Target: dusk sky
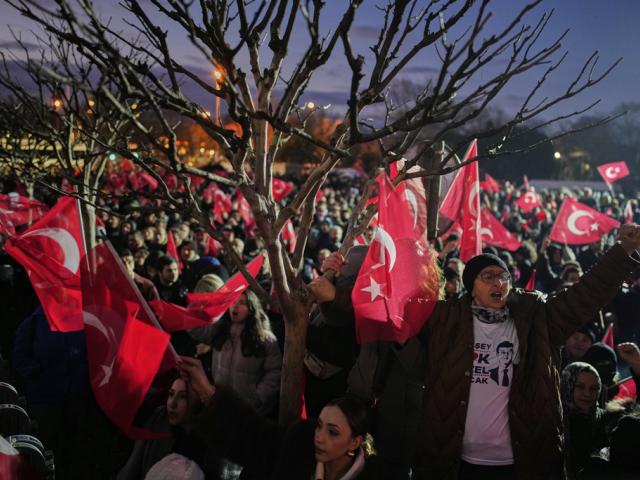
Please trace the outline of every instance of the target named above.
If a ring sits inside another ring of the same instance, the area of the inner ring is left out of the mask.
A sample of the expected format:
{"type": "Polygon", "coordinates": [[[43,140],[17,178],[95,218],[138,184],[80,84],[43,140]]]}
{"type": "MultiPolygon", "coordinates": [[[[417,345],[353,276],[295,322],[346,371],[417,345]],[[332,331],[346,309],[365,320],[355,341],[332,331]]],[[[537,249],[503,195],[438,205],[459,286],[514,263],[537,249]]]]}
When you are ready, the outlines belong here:
{"type": "MultiPolygon", "coordinates": [[[[640,102],[640,55],[637,51],[640,40],[638,25],[640,18],[640,2],[636,0],[617,0],[606,2],[599,0],[549,0],[527,17],[528,23],[535,23],[544,10],[556,9],[554,15],[542,39],[547,44],[567,27],[571,30],[563,43],[563,50],[570,51],[564,66],[548,83],[544,93],[549,96],[558,95],[577,72],[582,63],[595,49],[600,51],[599,72],[618,58],[623,56],[623,61],[605,81],[565,106],[566,111],[584,106],[601,97],[602,102],[596,111],[602,113],[610,112],[622,102],[640,102]]],[[[313,78],[304,100],[333,104],[336,109],[346,101],[350,78],[347,65],[343,58],[342,46],[335,50],[334,58],[313,78]]],[[[357,16],[351,37],[356,51],[365,55],[370,66],[372,62],[367,47],[374,42],[383,17],[375,7],[383,2],[365,2],[357,16]]],[[[0,48],[7,53],[11,49],[13,41],[7,27],[28,37],[29,23],[18,15],[6,3],[0,3],[0,48]]],[[[160,23],[170,31],[174,53],[184,64],[193,66],[204,75],[210,74],[206,63],[170,23],[164,20],[160,23]]],[[[435,74],[439,59],[430,51],[421,56],[405,70],[403,77],[419,84],[435,74]]],[[[533,72],[509,85],[499,100],[499,105],[506,109],[513,108],[535,83],[537,76],[533,72]]],[[[492,32],[494,28],[504,25],[525,2],[513,0],[493,0],[491,10],[494,14],[487,31],[492,32]]],[[[326,31],[336,25],[348,2],[340,0],[328,0],[326,11],[322,19],[322,28],[326,31]]],[[[296,33],[290,51],[285,75],[304,51],[308,37],[301,27],[296,33]]],[[[117,22],[122,18],[122,11],[115,1],[95,2],[105,17],[111,17],[117,22]]],[[[497,71],[497,67],[487,70],[478,80],[485,80],[497,71]]],[[[189,93],[198,101],[209,102],[202,94],[196,91],[189,93]]],[[[469,17],[463,24],[467,28],[474,17],[469,17]]],[[[49,4],[52,0],[42,0],[49,4]]]]}

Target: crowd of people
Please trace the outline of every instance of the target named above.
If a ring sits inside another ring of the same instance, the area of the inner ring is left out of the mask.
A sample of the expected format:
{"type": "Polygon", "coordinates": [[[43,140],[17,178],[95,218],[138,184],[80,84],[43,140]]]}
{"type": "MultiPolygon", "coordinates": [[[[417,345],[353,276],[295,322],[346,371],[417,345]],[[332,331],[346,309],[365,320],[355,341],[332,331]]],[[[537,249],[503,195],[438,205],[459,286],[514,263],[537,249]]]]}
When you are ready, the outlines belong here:
{"type": "MultiPolygon", "coordinates": [[[[638,478],[640,470],[633,451],[640,436],[640,412],[636,406],[640,368],[640,227],[625,225],[595,243],[582,246],[556,245],[548,236],[563,199],[568,195],[625,223],[624,198],[621,194],[566,189],[537,191],[542,204],[525,214],[514,203],[523,190],[506,181],[498,193],[482,192],[481,201],[523,244],[513,252],[490,246],[466,264],[458,257],[460,234],[445,232],[433,247],[442,271],[441,299],[422,331],[404,344],[384,341],[357,345],[351,292],[368,247],[356,244],[343,259],[339,253],[348,220],[361,194],[361,184],[331,177],[319,197],[305,252],[303,275],[317,303],[310,315],[304,363],[304,404],[307,418],[283,430],[277,419],[285,329],[280,314],[247,289],[219,320],[208,326],[173,333],[170,341],[182,359],[161,405],[140,420],[148,429],[169,433],[161,439],[130,442],[102,416],[92,396],[83,332],[52,332],[20,265],[3,254],[2,279],[6,310],[1,354],[9,366],[4,375],[24,396],[24,406],[37,423],[37,436],[54,455],[57,478],[138,479],[150,478],[337,479],[540,479],[571,478],[638,478]],[[328,269],[339,273],[332,282],[321,275],[328,269]]],[[[101,204],[99,236],[112,243],[144,298],[186,306],[188,293],[214,292],[237,271],[221,243],[210,237],[198,222],[157,204],[121,203],[116,200],[101,204]]],[[[264,245],[236,204],[215,224],[244,263],[263,252],[264,245]]],[[[267,260],[256,279],[268,292],[272,283],[267,260]]],[[[370,226],[362,237],[371,243],[376,229],[370,226]]]]}

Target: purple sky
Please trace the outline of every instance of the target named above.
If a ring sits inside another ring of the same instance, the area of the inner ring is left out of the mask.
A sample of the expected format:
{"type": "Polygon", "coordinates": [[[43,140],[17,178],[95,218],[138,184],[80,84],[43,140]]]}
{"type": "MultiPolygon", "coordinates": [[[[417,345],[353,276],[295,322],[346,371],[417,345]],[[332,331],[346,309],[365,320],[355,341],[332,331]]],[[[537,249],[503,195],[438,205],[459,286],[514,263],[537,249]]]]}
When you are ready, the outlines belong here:
{"type": "MultiPolygon", "coordinates": [[[[544,9],[556,8],[543,40],[549,41],[566,28],[572,29],[562,45],[569,53],[565,67],[551,79],[544,91],[545,95],[552,96],[561,92],[586,58],[595,50],[600,50],[600,65],[602,69],[620,57],[625,59],[604,83],[590,90],[577,100],[567,104],[564,111],[579,108],[598,98],[603,99],[596,111],[609,112],[622,102],[640,102],[640,56],[636,53],[640,40],[637,23],[640,18],[640,3],[636,0],[615,0],[608,2],[597,0],[549,0],[528,17],[528,22],[535,22],[544,9]]],[[[337,47],[335,57],[314,77],[304,98],[319,103],[333,103],[335,109],[346,100],[349,88],[348,68],[343,58],[342,47],[337,47]]],[[[376,29],[383,19],[375,7],[380,2],[366,2],[358,13],[352,33],[352,39],[355,51],[364,54],[370,66],[372,61],[367,49],[376,39],[376,29]]],[[[12,39],[5,26],[9,26],[16,32],[27,32],[31,28],[26,20],[18,17],[8,5],[0,3],[0,47],[4,52],[11,48],[12,39]]],[[[186,64],[196,66],[207,76],[207,66],[172,25],[165,21],[161,24],[169,29],[175,54],[186,64]]],[[[507,110],[514,107],[538,78],[532,74],[517,80],[507,87],[499,99],[499,105],[507,110]]],[[[428,52],[409,66],[402,75],[417,84],[433,75],[438,63],[432,52],[428,52]]],[[[489,27],[504,25],[524,2],[513,0],[493,0],[491,8],[494,14],[489,27]]],[[[326,11],[322,18],[322,27],[325,31],[336,25],[347,3],[341,0],[328,0],[326,11]]],[[[288,58],[294,60],[300,57],[306,45],[307,36],[305,30],[299,30],[295,35],[288,58]]],[[[122,14],[116,1],[97,2],[104,14],[118,21],[122,14]]],[[[192,92],[193,97],[204,103],[210,101],[198,92],[192,92]]],[[[489,78],[495,70],[489,69],[479,80],[489,78]]],[[[291,70],[293,62],[286,64],[285,73],[291,70]]]]}

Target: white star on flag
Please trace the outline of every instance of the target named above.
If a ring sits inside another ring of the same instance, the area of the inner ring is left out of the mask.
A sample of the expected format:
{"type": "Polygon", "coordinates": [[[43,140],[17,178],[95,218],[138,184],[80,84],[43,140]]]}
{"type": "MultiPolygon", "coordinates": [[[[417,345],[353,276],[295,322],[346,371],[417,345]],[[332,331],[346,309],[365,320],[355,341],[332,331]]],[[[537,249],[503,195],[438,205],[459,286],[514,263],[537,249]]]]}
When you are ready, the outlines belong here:
{"type": "Polygon", "coordinates": [[[599,229],[599,225],[598,223],[594,223],[590,225],[590,230],[593,231],[597,231],[599,229]]]}
{"type": "Polygon", "coordinates": [[[369,292],[371,296],[371,301],[373,301],[379,296],[383,296],[382,294],[381,287],[385,285],[384,284],[380,284],[375,281],[371,276],[370,279],[370,285],[367,287],[360,289],[363,291],[369,292]]]}

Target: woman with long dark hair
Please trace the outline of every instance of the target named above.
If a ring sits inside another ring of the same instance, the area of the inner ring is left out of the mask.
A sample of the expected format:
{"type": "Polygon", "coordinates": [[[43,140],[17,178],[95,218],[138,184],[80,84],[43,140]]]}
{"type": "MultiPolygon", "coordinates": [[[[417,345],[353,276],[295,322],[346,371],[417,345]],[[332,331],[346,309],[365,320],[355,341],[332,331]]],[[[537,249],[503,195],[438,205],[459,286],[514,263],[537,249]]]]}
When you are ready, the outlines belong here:
{"type": "Polygon", "coordinates": [[[253,292],[246,290],[230,308],[229,315],[225,315],[215,326],[211,339],[212,353],[211,374],[214,384],[228,387],[253,407],[261,414],[267,414],[271,412],[276,403],[279,389],[282,358],[276,337],[270,330],[269,321],[257,296],[253,292]]]}

